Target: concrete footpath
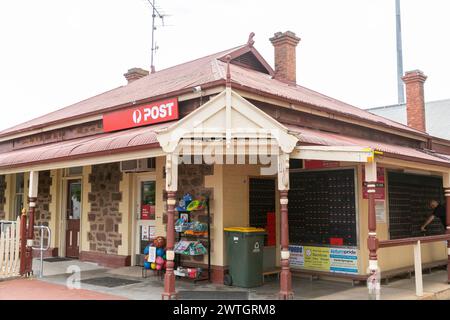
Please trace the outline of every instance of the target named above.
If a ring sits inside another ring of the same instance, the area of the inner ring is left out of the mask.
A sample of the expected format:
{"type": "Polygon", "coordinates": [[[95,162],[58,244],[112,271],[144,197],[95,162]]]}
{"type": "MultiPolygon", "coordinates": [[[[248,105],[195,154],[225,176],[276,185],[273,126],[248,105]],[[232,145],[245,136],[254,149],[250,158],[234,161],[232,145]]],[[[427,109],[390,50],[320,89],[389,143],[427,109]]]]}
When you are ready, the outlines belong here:
{"type": "MultiPolygon", "coordinates": [[[[149,273],[149,277],[143,279],[140,267],[129,267],[117,269],[108,269],[89,263],[84,263],[74,260],[68,261],[48,263],[44,263],[44,277],[40,279],[23,279],[0,282],[0,299],[53,299],[57,300],[66,299],[111,299],[160,300],[163,289],[163,283],[162,279],[149,273]],[[70,283],[78,282],[80,289],[67,289],[67,283],[70,276],[70,283]],[[76,277],[72,274],[73,270],[80,270],[76,277]]],[[[265,300],[276,299],[279,286],[278,279],[275,277],[267,280],[264,286],[252,289],[245,289],[207,283],[199,283],[195,284],[189,281],[177,280],[177,291],[187,299],[218,299],[222,300],[231,299],[265,300]]],[[[365,285],[354,286],[350,283],[319,280],[312,281],[304,278],[293,278],[293,287],[296,300],[368,300],[367,289],[365,285]]],[[[415,294],[415,278],[409,279],[391,280],[390,285],[382,285],[381,300],[414,300],[425,299],[450,300],[450,287],[446,282],[447,274],[446,270],[438,270],[428,274],[424,274],[424,296],[419,298],[415,294]]],[[[37,275],[39,269],[34,269],[37,275]]]]}

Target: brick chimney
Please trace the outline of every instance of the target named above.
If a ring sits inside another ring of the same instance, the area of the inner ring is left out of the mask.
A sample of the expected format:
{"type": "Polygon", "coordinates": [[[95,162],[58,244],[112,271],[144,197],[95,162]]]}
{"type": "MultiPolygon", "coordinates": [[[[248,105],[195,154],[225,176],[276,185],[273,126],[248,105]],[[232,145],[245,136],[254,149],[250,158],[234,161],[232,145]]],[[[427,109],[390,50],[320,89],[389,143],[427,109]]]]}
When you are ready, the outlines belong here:
{"type": "Polygon", "coordinates": [[[273,37],[269,39],[274,47],[275,53],[275,78],[282,81],[294,84],[296,83],[296,48],[301,39],[296,36],[294,32],[288,31],[284,33],[280,32],[275,33],[273,37]]]}
{"type": "Polygon", "coordinates": [[[402,78],[406,86],[406,98],[407,125],[413,128],[421,131],[426,132],[425,106],[424,89],[424,84],[427,78],[423,72],[419,70],[412,71],[406,72],[405,76],[402,78]]]}
{"type": "Polygon", "coordinates": [[[129,84],[134,81],[146,76],[149,75],[149,71],[139,68],[131,68],[133,69],[129,69],[127,73],[124,74],[124,76],[128,82],[128,84],[129,84]]]}

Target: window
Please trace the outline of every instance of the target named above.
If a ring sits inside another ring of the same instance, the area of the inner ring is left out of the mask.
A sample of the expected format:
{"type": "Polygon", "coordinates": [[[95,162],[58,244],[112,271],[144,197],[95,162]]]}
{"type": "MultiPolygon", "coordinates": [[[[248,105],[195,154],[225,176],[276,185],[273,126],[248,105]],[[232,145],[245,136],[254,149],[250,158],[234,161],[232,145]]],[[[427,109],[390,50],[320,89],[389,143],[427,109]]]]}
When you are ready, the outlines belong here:
{"type": "Polygon", "coordinates": [[[65,174],[67,176],[81,176],[83,172],[83,167],[79,166],[81,167],[75,167],[67,168],[65,174]]]}
{"type": "Polygon", "coordinates": [[[17,173],[15,177],[15,183],[14,204],[14,212],[16,217],[19,217],[24,206],[24,173],[17,173]]]}
{"type": "Polygon", "coordinates": [[[389,224],[390,240],[414,237],[437,235],[445,233],[445,229],[441,222],[436,219],[428,226],[426,234],[421,231],[421,227],[431,213],[432,209],[428,206],[431,200],[437,200],[442,202],[444,198],[443,184],[442,177],[424,176],[394,172],[388,172],[388,179],[389,209],[389,224]]]}

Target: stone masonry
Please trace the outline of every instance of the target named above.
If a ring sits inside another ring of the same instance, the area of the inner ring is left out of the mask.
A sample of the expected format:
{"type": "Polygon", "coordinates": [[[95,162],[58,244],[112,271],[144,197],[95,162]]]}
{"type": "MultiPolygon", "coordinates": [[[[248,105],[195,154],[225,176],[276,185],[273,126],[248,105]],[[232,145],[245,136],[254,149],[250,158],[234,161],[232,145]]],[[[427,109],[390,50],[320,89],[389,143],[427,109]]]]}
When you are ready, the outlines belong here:
{"type": "Polygon", "coordinates": [[[4,175],[2,176],[0,176],[0,220],[4,220],[6,217],[6,215],[4,211],[4,206],[6,202],[5,194],[6,186],[6,180],[4,175]]]}
{"type": "MultiPolygon", "coordinates": [[[[49,209],[52,198],[50,193],[50,189],[52,184],[52,179],[50,171],[40,171],[39,174],[38,190],[38,194],[35,212],[35,225],[38,226],[40,225],[49,226],[51,218],[51,213],[49,209]]],[[[40,232],[35,230],[35,238],[34,245],[37,246],[40,244],[40,232]]],[[[47,246],[48,235],[45,231],[44,236],[44,246],[47,246]]]]}
{"type": "Polygon", "coordinates": [[[120,170],[119,163],[96,165],[92,167],[92,172],[89,177],[89,182],[91,185],[91,191],[88,195],[88,200],[91,206],[91,210],[88,214],[88,219],[90,227],[90,231],[88,232],[89,248],[90,252],[96,252],[108,254],[118,254],[118,248],[122,243],[122,236],[119,232],[119,225],[122,221],[122,214],[119,210],[119,205],[122,200],[122,194],[120,191],[120,182],[123,176],[120,170]]]}

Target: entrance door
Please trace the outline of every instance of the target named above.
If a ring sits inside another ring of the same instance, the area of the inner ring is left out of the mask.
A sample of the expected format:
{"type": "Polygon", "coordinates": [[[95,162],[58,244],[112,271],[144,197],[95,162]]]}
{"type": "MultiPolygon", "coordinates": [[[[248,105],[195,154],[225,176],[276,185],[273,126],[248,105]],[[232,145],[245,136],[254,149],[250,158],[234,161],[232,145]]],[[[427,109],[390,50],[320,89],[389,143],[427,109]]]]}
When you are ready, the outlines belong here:
{"type": "Polygon", "coordinates": [[[156,228],[155,206],[156,204],[156,183],[154,178],[146,177],[146,178],[137,178],[137,204],[136,202],[137,216],[135,245],[136,251],[135,250],[136,258],[136,265],[143,265],[145,255],[144,254],[144,250],[145,248],[155,236],[156,228]]]}
{"type": "Polygon", "coordinates": [[[82,187],[81,180],[68,180],[67,191],[66,219],[67,223],[66,236],[66,256],[73,258],[79,258],[80,229],[81,205],[81,195],[82,187]]]}

